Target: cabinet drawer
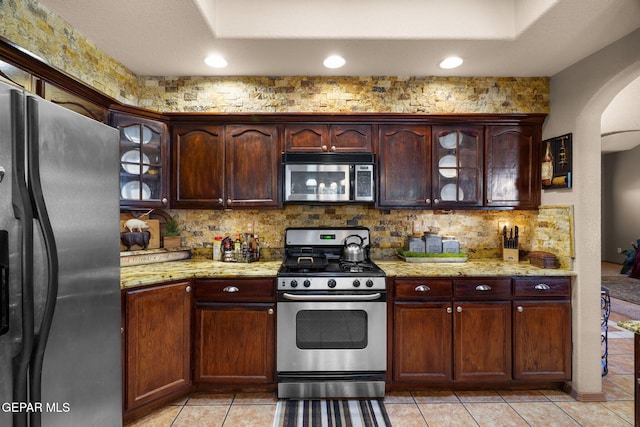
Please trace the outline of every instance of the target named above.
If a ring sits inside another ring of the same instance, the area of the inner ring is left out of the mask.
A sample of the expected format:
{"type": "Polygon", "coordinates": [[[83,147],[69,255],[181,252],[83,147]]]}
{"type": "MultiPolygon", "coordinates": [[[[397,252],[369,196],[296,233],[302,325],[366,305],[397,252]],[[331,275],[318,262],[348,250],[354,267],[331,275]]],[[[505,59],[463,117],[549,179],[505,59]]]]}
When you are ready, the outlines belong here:
{"type": "Polygon", "coordinates": [[[404,279],[395,281],[395,292],[396,300],[424,300],[448,298],[452,297],[452,281],[449,279],[404,279]]]}
{"type": "Polygon", "coordinates": [[[566,277],[543,277],[526,277],[514,279],[514,295],[518,297],[525,296],[534,296],[538,297],[551,296],[555,297],[560,296],[570,297],[570,278],[566,277]]]}
{"type": "Polygon", "coordinates": [[[231,279],[197,280],[195,284],[195,296],[196,302],[254,302],[271,301],[275,300],[275,287],[273,279],[231,279]]]}
{"type": "Polygon", "coordinates": [[[454,296],[457,298],[489,298],[493,299],[500,298],[510,298],[511,294],[511,278],[476,278],[472,279],[454,279],[454,296]]]}

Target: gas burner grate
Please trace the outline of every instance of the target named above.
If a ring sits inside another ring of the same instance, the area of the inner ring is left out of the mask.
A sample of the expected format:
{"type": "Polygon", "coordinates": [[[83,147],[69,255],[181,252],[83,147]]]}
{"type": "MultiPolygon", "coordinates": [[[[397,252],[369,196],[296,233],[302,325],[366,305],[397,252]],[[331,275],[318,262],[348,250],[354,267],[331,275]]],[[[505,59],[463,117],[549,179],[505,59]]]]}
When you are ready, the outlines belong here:
{"type": "Polygon", "coordinates": [[[340,263],[340,267],[341,271],[346,272],[358,273],[365,272],[370,272],[374,270],[374,266],[370,263],[365,261],[366,262],[355,262],[342,260],[340,263]]]}

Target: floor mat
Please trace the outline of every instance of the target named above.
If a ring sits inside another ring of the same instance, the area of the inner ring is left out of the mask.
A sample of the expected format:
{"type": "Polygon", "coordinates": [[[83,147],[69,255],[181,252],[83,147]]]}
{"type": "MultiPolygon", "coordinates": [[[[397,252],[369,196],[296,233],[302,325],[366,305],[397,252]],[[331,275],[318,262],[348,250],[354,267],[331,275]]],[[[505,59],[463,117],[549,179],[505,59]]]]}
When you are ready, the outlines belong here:
{"type": "Polygon", "coordinates": [[[374,400],[278,400],[273,427],[380,427],[391,426],[388,415],[382,401],[374,400]]]}
{"type": "Polygon", "coordinates": [[[621,275],[619,276],[602,276],[602,287],[609,290],[610,297],[619,299],[636,304],[640,304],[640,279],[636,279],[621,275]]]}

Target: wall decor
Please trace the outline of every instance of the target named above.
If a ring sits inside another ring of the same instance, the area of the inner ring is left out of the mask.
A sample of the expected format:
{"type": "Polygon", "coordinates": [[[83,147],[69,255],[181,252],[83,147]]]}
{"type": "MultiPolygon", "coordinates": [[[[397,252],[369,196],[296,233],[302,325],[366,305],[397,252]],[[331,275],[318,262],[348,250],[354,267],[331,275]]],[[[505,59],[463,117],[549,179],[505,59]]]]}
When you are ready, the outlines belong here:
{"type": "Polygon", "coordinates": [[[542,155],[541,176],[543,189],[562,188],[572,188],[572,133],[563,135],[542,141],[542,155]]]}

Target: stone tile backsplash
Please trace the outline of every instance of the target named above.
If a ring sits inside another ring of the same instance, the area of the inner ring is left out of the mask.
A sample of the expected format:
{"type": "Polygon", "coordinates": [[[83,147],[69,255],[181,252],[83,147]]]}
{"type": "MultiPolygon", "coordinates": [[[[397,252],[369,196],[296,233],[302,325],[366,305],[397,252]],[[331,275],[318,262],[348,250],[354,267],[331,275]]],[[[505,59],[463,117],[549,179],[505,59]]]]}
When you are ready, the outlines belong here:
{"type": "Polygon", "coordinates": [[[520,249],[525,251],[544,250],[556,254],[564,268],[572,268],[573,212],[571,207],[563,206],[541,207],[539,211],[444,211],[378,210],[361,205],[329,206],[286,205],[282,210],[215,210],[172,210],[171,214],[180,222],[184,243],[198,254],[210,255],[215,236],[233,236],[248,229],[250,224],[258,235],[267,257],[271,256],[277,259],[282,254],[284,232],[287,227],[350,226],[366,226],[372,231],[372,258],[381,259],[393,257],[397,249],[403,248],[407,236],[413,232],[414,223],[438,228],[440,236],[455,236],[460,243],[461,249],[469,254],[470,258],[502,258],[502,241],[498,224],[508,223],[510,227],[518,225],[520,229],[520,249]]]}

